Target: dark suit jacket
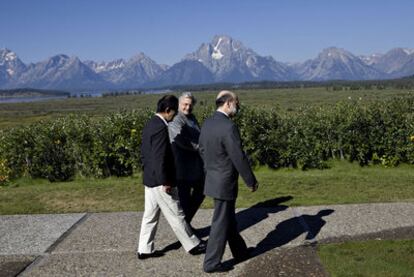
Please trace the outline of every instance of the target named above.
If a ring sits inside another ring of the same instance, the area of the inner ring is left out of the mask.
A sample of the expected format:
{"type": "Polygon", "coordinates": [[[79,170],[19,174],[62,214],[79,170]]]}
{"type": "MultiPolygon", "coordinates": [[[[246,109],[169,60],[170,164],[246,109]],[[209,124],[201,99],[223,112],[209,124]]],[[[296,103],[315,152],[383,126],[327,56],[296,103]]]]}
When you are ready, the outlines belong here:
{"type": "Polygon", "coordinates": [[[215,112],[212,117],[208,118],[204,123],[202,127],[199,141],[200,145],[200,152],[204,162],[204,167],[206,172],[205,187],[205,194],[216,199],[227,200],[233,200],[237,198],[238,188],[238,174],[240,174],[248,187],[252,187],[256,183],[256,179],[251,169],[247,158],[242,149],[242,143],[238,129],[234,122],[221,112],[215,112]]]}
{"type": "Polygon", "coordinates": [[[173,185],[175,177],[174,159],[172,153],[171,146],[169,141],[168,128],[159,116],[154,116],[146,125],[143,130],[141,149],[141,158],[143,166],[143,182],[145,186],[154,187],[166,184],[167,182],[173,185]]]}
{"type": "Polygon", "coordinates": [[[175,160],[176,172],[176,179],[178,183],[189,182],[199,182],[204,180],[204,173],[203,164],[198,150],[199,146],[200,127],[194,115],[191,114],[187,116],[180,112],[179,112],[169,124],[169,135],[175,160]]]}

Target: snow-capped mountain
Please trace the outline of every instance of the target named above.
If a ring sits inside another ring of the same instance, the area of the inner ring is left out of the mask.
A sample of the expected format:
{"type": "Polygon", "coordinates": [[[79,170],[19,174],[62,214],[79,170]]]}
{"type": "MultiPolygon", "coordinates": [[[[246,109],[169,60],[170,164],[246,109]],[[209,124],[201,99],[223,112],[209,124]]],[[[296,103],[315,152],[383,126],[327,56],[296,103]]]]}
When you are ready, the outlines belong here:
{"type": "Polygon", "coordinates": [[[129,88],[138,87],[159,77],[165,71],[163,67],[148,57],[143,53],[139,53],[128,60],[120,59],[114,61],[97,63],[92,61],[85,62],[91,69],[105,80],[113,84],[118,87],[129,88]]]}
{"type": "Polygon", "coordinates": [[[69,90],[74,89],[89,89],[110,87],[111,84],[105,81],[98,75],[76,57],[69,57],[63,54],[54,56],[44,61],[34,64],[29,65],[28,68],[13,85],[15,87],[25,87],[53,89],[57,88],[69,90]]]}
{"type": "Polygon", "coordinates": [[[181,61],[171,66],[158,64],[141,52],[128,59],[119,59],[109,62],[81,61],[76,57],[70,57],[66,55],[57,55],[37,63],[25,64],[18,58],[17,54],[8,49],[0,49],[0,88],[16,88],[27,87],[43,89],[79,90],[94,89],[117,89],[155,87],[174,85],[199,84],[218,82],[235,82],[258,81],[264,80],[273,81],[308,80],[318,81],[325,80],[361,80],[395,78],[414,75],[414,49],[404,48],[395,48],[384,54],[376,54],[361,56],[357,56],[343,49],[332,47],[323,50],[316,58],[308,60],[302,63],[281,63],[268,56],[261,56],[238,41],[228,36],[215,36],[210,43],[203,43],[196,51],[186,55],[181,61]]]}
{"type": "Polygon", "coordinates": [[[409,75],[414,73],[414,49],[402,48],[394,48],[389,51],[383,55],[382,55],[371,64],[376,69],[386,73],[391,77],[401,77],[409,75]]]}
{"type": "Polygon", "coordinates": [[[0,87],[8,84],[18,79],[21,74],[26,71],[27,68],[25,64],[19,59],[15,53],[8,49],[0,49],[0,87]]]}
{"type": "Polygon", "coordinates": [[[365,64],[361,59],[346,50],[334,47],[324,49],[317,58],[309,60],[300,65],[296,65],[295,69],[300,79],[305,80],[319,81],[326,80],[358,80],[377,79],[385,77],[383,73],[369,65],[365,64]]]}
{"type": "Polygon", "coordinates": [[[377,53],[369,55],[362,55],[358,56],[364,63],[371,66],[372,65],[377,63],[379,59],[383,56],[383,54],[377,53]]]}
{"type": "Polygon", "coordinates": [[[221,81],[238,82],[260,80],[291,80],[295,78],[295,75],[287,65],[277,62],[271,57],[264,57],[260,56],[252,50],[246,47],[240,42],[228,36],[215,36],[211,43],[204,43],[199,47],[197,51],[185,56],[184,60],[189,60],[198,61],[207,67],[214,76],[214,81],[221,81]]]}

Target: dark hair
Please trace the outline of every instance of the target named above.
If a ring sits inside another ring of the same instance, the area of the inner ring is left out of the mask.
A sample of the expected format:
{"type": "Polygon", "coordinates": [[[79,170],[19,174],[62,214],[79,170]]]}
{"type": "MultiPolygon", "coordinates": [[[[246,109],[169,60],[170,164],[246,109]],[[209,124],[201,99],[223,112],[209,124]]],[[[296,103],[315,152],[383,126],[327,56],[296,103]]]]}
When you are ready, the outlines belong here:
{"type": "Polygon", "coordinates": [[[235,99],[234,98],[230,93],[226,94],[225,94],[220,97],[216,99],[216,108],[218,108],[224,105],[227,101],[231,101],[235,99]]]}
{"type": "Polygon", "coordinates": [[[157,112],[165,112],[168,110],[166,109],[177,111],[178,109],[178,99],[176,96],[172,95],[166,95],[159,99],[159,100],[157,104],[157,112]]]}

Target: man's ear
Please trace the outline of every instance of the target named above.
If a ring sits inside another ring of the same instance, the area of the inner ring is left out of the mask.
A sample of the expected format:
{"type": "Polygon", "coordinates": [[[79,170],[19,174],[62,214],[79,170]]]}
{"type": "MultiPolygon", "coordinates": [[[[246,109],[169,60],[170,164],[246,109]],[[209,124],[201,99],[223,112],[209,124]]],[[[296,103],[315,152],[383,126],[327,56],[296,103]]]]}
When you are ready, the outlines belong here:
{"type": "Polygon", "coordinates": [[[168,107],[165,109],[165,113],[169,113],[171,109],[168,107]]]}

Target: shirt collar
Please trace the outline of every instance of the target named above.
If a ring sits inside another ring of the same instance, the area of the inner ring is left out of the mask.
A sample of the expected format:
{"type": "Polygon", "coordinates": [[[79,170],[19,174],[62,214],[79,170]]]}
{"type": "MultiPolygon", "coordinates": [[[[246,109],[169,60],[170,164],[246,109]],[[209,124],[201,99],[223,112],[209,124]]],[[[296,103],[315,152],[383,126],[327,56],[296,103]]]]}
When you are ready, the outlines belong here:
{"type": "Polygon", "coordinates": [[[223,114],[227,117],[229,118],[229,115],[226,113],[220,110],[217,110],[217,112],[219,112],[223,114]]]}
{"type": "Polygon", "coordinates": [[[168,125],[167,121],[160,115],[161,114],[156,113],[155,115],[162,119],[162,120],[165,124],[167,127],[168,125]]]}

